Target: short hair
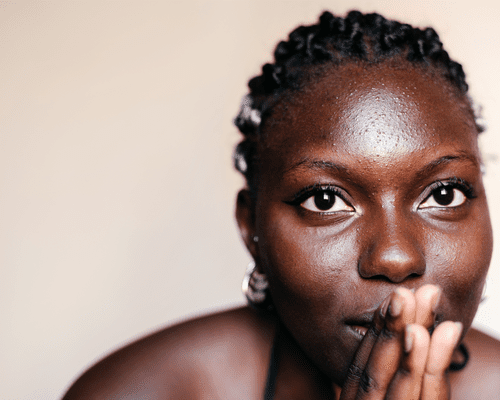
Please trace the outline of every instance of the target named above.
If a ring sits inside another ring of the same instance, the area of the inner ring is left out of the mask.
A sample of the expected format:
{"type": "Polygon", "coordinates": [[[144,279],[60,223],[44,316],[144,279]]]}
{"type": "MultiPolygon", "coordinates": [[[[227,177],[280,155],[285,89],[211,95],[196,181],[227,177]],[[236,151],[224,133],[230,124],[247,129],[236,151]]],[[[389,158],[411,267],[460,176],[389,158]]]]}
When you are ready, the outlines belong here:
{"type": "MultiPolygon", "coordinates": [[[[335,66],[345,62],[362,61],[369,63],[377,63],[385,60],[399,58],[423,67],[437,69],[468,102],[473,118],[472,101],[467,97],[468,87],[462,65],[451,59],[433,28],[420,29],[395,21],[387,19],[376,13],[364,14],[358,11],[350,11],[345,18],[336,16],[329,12],[322,13],[317,24],[298,27],[290,33],[287,41],[280,41],[274,52],[274,63],[263,65],[261,75],[252,78],[248,84],[250,91],[243,99],[239,113],[233,121],[245,138],[237,145],[233,156],[235,168],[244,175],[251,193],[256,195],[256,164],[258,160],[258,144],[261,139],[260,130],[265,120],[271,113],[273,106],[286,90],[298,90],[313,70],[325,66],[335,66]]],[[[475,121],[479,133],[484,129],[475,121]]]]}

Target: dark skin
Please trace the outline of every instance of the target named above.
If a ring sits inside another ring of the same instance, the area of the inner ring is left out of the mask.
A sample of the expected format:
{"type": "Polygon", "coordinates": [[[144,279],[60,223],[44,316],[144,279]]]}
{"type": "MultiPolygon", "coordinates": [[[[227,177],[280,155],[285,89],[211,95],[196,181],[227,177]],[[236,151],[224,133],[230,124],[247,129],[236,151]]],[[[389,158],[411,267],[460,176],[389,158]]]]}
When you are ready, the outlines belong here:
{"type": "Polygon", "coordinates": [[[139,398],[213,398],[262,399],[270,353],[278,322],[282,324],[282,350],[275,398],[408,399],[464,399],[498,399],[500,391],[500,346],[498,341],[469,328],[479,303],[492,252],[492,234],[480,168],[481,163],[475,124],[466,102],[443,77],[431,75],[411,66],[386,62],[378,65],[346,64],[308,83],[302,91],[286,95],[263,126],[264,143],[260,146],[259,184],[256,202],[246,189],[238,194],[237,219],[243,238],[258,267],[267,275],[277,314],[260,313],[247,308],[217,314],[169,328],[120,350],[92,368],[77,381],[65,398],[139,398]],[[465,370],[453,373],[446,372],[451,360],[459,356],[454,349],[461,340],[469,347],[471,359],[465,370]]]}

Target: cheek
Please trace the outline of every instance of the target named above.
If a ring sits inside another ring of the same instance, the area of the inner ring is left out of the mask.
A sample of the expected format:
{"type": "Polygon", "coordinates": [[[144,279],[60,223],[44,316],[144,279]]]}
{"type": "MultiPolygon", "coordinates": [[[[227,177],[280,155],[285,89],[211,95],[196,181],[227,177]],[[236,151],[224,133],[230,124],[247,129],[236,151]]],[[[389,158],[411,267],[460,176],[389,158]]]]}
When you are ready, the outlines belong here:
{"type": "Polygon", "coordinates": [[[312,319],[318,324],[331,324],[332,316],[338,313],[339,305],[347,300],[349,290],[358,276],[357,271],[357,260],[358,256],[357,241],[354,234],[345,231],[341,233],[337,232],[333,234],[324,228],[299,227],[295,224],[293,229],[286,219],[280,219],[275,223],[266,227],[266,236],[260,248],[263,267],[269,279],[274,302],[277,308],[292,319],[306,319],[310,324],[312,319]]]}
{"type": "Polygon", "coordinates": [[[469,327],[475,314],[481,298],[484,283],[490,262],[492,251],[492,237],[489,219],[478,218],[475,223],[464,226],[453,234],[435,234],[429,239],[428,256],[428,271],[433,283],[439,284],[443,290],[443,305],[446,309],[446,318],[463,322],[465,327],[469,327]]]}
{"type": "Polygon", "coordinates": [[[320,230],[312,228],[298,228],[290,229],[282,220],[271,229],[266,230],[266,234],[259,246],[262,265],[268,277],[274,305],[282,322],[311,360],[325,373],[333,379],[344,375],[358,343],[352,335],[346,334],[346,329],[343,322],[346,310],[350,312],[357,307],[356,297],[351,292],[358,284],[357,262],[358,252],[354,233],[326,235],[320,230]]]}

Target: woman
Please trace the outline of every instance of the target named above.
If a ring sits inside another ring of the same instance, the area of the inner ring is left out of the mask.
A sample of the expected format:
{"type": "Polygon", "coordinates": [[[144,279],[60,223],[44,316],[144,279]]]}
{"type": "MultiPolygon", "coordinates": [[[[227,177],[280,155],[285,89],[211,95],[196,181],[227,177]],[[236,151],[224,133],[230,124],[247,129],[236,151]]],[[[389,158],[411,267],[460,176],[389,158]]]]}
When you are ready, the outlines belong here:
{"type": "Polygon", "coordinates": [[[250,91],[235,122],[245,138],[236,148],[236,168],[244,174],[248,185],[238,194],[236,215],[242,237],[255,262],[248,268],[244,289],[253,307],[242,308],[179,324],[136,342],[109,356],[84,374],[67,393],[66,399],[83,398],[362,399],[497,399],[500,393],[500,344],[495,340],[469,327],[480,302],[492,250],[492,235],[483,183],[477,137],[479,133],[461,65],[449,59],[433,29],[419,30],[372,14],[350,13],[343,19],[324,12],[317,25],[296,28],[275,50],[275,64],[264,65],[262,74],[249,82],[250,91]]]}

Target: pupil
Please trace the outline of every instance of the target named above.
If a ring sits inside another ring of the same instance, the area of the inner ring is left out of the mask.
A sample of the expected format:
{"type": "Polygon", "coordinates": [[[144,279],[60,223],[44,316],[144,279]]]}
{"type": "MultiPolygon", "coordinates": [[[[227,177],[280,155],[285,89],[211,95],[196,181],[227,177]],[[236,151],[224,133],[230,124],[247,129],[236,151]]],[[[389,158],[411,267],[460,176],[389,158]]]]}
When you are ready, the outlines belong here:
{"type": "Polygon", "coordinates": [[[454,193],[453,188],[449,188],[443,187],[444,188],[437,189],[433,194],[433,196],[436,202],[440,205],[448,205],[453,201],[454,197],[454,193]]]}
{"type": "Polygon", "coordinates": [[[317,208],[324,211],[329,209],[334,205],[335,201],[335,195],[333,195],[327,192],[321,192],[317,194],[316,194],[314,198],[314,201],[317,208]]]}

